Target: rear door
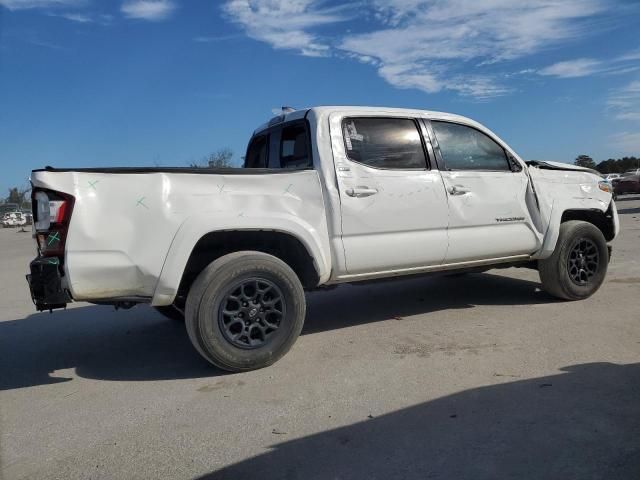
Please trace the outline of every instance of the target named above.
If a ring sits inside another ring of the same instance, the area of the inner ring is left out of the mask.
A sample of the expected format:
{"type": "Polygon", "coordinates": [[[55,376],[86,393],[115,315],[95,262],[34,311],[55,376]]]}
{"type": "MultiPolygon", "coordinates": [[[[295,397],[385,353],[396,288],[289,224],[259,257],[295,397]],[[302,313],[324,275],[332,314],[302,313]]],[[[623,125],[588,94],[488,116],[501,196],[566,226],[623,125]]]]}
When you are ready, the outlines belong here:
{"type": "Polygon", "coordinates": [[[528,176],[515,160],[511,161],[505,148],[487,134],[471,126],[447,121],[426,122],[439,163],[449,205],[449,248],[444,263],[453,263],[528,254],[536,250],[539,245],[538,237],[530,227],[532,223],[526,204],[528,176]]]}
{"type": "Polygon", "coordinates": [[[332,146],[341,205],[342,235],[347,273],[352,275],[414,268],[440,264],[444,260],[447,247],[447,201],[441,177],[429,155],[429,147],[425,140],[426,130],[417,119],[397,116],[367,116],[347,117],[334,112],[330,118],[332,146]]]}

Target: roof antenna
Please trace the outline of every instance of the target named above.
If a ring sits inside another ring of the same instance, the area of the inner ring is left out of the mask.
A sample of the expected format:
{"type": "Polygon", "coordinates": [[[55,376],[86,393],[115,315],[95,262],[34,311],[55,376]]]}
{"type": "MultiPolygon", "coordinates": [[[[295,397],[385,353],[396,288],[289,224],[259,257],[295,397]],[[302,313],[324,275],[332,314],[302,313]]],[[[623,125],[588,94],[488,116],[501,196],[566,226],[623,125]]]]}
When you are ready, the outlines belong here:
{"type": "Polygon", "coordinates": [[[286,114],[294,112],[296,109],[292,107],[288,106],[282,106],[281,108],[282,114],[286,114]]]}

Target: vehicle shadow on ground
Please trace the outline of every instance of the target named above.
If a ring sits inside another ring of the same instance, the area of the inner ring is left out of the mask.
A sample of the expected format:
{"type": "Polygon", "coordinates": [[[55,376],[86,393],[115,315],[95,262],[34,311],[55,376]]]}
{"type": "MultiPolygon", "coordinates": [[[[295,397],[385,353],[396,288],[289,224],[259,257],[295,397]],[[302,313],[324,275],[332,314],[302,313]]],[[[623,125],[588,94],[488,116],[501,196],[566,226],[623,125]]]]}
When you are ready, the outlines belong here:
{"type": "Polygon", "coordinates": [[[540,283],[490,273],[470,274],[459,276],[449,276],[443,275],[397,279],[364,284],[343,285],[328,295],[324,292],[312,292],[309,296],[307,317],[302,335],[391,319],[431,313],[444,310],[473,308],[478,305],[528,305],[558,302],[555,298],[540,290],[540,283]]]}
{"type": "Polygon", "coordinates": [[[470,479],[623,479],[634,480],[640,478],[640,364],[618,365],[606,363],[591,363],[564,368],[561,374],[471,389],[374,418],[368,418],[365,411],[361,422],[273,445],[265,453],[203,476],[199,480],[240,480],[260,478],[293,480],[336,479],[470,479]]]}
{"type": "MultiPolygon", "coordinates": [[[[192,347],[183,323],[166,319],[149,307],[141,306],[118,312],[107,306],[84,306],[51,313],[36,313],[23,319],[0,322],[0,390],[56,383],[72,380],[54,371],[73,368],[80,377],[107,380],[134,381],[212,377],[226,374],[207,363],[192,347]]],[[[539,290],[539,283],[491,274],[470,274],[460,277],[421,277],[353,286],[345,285],[326,292],[308,293],[308,310],[303,335],[420,314],[426,314],[448,309],[467,309],[479,305],[526,305],[555,302],[553,298],[539,290]]]]}
{"type": "Polygon", "coordinates": [[[110,380],[152,380],[209,377],[222,374],[219,370],[211,368],[193,348],[189,341],[183,323],[166,319],[146,305],[125,311],[116,311],[110,306],[83,306],[50,313],[36,313],[20,320],[0,322],[0,390],[70,381],[64,374],[55,371],[75,367],[77,375],[81,377],[110,380]]]}

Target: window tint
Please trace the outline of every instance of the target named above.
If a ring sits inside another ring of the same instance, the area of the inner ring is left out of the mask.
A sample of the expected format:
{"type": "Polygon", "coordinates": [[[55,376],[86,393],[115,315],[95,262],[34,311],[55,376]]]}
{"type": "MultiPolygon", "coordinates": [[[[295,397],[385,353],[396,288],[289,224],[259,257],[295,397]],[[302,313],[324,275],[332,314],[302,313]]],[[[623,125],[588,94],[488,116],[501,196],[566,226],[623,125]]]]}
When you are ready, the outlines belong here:
{"type": "Polygon", "coordinates": [[[347,155],[350,159],[376,168],[397,169],[426,168],[426,159],[417,125],[413,120],[398,118],[348,118],[343,121],[343,131],[347,155]]]}
{"type": "Polygon", "coordinates": [[[300,122],[299,124],[287,126],[282,129],[280,145],[280,168],[300,168],[312,166],[311,158],[308,151],[308,146],[306,126],[300,122]]]}
{"type": "Polygon", "coordinates": [[[431,121],[446,168],[452,170],[510,170],[505,150],[488,136],[477,130],[466,126],[445,122],[431,121]]]}
{"type": "Polygon", "coordinates": [[[248,148],[245,163],[245,168],[267,168],[267,150],[268,144],[267,137],[264,135],[253,138],[248,148]]]}

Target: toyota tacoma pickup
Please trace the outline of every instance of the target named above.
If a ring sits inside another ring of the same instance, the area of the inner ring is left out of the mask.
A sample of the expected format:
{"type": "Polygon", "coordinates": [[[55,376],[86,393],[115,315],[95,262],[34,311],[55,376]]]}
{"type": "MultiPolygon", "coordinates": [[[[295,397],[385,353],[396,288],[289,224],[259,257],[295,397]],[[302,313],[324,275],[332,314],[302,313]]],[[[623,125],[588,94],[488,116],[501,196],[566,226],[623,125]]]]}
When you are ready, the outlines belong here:
{"type": "Polygon", "coordinates": [[[560,163],[525,161],[493,132],[473,120],[453,114],[407,109],[356,107],[320,107],[284,112],[255,130],[249,142],[243,169],[152,168],[45,168],[31,172],[36,257],[27,276],[34,304],[39,311],[65,307],[72,300],[127,307],[145,302],[170,317],[183,318],[192,344],[202,356],[222,370],[243,371],[271,365],[289,350],[301,331],[305,316],[305,289],[384,278],[438,272],[458,273],[510,266],[537,268],[544,290],[561,299],[578,300],[591,296],[604,281],[611,252],[608,243],[619,233],[619,223],[609,184],[587,169],[560,163]]]}

